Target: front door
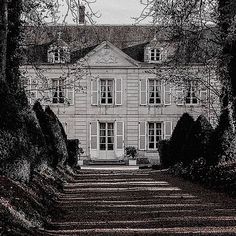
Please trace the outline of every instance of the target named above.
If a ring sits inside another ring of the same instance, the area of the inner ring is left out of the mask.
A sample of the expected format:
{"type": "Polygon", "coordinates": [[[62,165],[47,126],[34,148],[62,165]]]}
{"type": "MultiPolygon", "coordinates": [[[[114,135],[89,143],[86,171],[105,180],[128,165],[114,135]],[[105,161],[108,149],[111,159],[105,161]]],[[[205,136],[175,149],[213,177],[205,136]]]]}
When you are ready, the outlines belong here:
{"type": "Polygon", "coordinates": [[[115,158],[114,147],[114,123],[106,122],[102,122],[100,123],[99,124],[99,135],[100,133],[99,140],[99,148],[100,152],[99,159],[113,159],[115,158]]]}

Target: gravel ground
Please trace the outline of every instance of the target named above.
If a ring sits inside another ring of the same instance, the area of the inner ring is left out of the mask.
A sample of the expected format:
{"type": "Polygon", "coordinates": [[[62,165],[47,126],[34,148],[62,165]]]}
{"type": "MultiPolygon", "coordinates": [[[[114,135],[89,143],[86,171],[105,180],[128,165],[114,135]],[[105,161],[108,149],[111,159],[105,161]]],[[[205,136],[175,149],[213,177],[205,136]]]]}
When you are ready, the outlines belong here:
{"type": "Polygon", "coordinates": [[[186,235],[236,235],[236,200],[228,197],[222,193],[218,193],[205,189],[199,185],[188,182],[170,175],[164,171],[140,170],[81,170],[74,178],[72,182],[65,185],[63,191],[58,197],[55,207],[59,209],[60,214],[54,214],[46,229],[38,234],[47,235],[76,235],[80,236],[87,235],[186,235]]]}

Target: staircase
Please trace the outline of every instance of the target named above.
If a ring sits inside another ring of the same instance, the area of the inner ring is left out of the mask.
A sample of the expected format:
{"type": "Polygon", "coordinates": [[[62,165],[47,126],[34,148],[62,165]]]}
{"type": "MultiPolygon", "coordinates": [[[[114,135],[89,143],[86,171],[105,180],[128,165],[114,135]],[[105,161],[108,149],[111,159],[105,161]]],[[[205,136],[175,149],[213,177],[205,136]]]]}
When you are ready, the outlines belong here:
{"type": "Polygon", "coordinates": [[[169,183],[161,172],[155,172],[150,174],[151,170],[138,170],[130,171],[122,170],[118,171],[110,170],[81,170],[79,174],[75,176],[75,182],[71,183],[65,184],[63,193],[58,196],[58,200],[55,204],[55,213],[47,226],[47,229],[41,232],[43,236],[66,235],[70,236],[99,235],[136,235],[138,236],[151,235],[236,235],[236,213],[235,206],[231,205],[222,205],[221,202],[215,202],[213,197],[207,201],[180,188],[169,183]]]}
{"type": "Polygon", "coordinates": [[[96,159],[98,160],[91,160],[89,163],[89,165],[126,165],[125,161],[124,160],[110,159],[106,159],[102,160],[96,159]]]}

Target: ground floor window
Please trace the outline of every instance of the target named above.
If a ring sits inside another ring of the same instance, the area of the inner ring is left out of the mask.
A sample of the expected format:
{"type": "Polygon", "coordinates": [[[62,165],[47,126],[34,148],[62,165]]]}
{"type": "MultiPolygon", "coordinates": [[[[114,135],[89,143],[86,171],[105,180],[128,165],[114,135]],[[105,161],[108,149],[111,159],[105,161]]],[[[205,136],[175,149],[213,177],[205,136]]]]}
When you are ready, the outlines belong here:
{"type": "Polygon", "coordinates": [[[149,149],[157,149],[158,147],[158,143],[162,138],[162,123],[158,122],[149,122],[148,125],[148,142],[149,140],[148,145],[149,149]]]}
{"type": "Polygon", "coordinates": [[[114,123],[100,123],[100,150],[105,150],[103,151],[110,150],[114,150],[114,123]]]}

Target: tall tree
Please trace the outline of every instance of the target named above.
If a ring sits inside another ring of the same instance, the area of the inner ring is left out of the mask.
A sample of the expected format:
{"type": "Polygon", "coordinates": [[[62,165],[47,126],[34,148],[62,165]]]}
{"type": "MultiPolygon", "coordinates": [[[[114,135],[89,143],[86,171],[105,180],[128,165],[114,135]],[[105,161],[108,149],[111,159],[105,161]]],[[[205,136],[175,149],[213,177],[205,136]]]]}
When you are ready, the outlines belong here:
{"type": "Polygon", "coordinates": [[[0,80],[4,80],[5,82],[6,72],[6,61],[7,47],[7,43],[8,25],[8,0],[0,0],[0,80]]]}

